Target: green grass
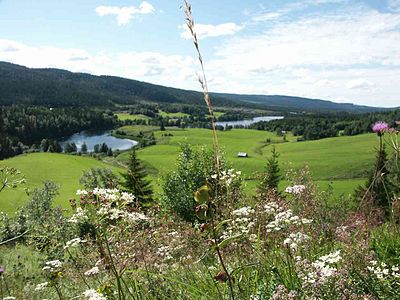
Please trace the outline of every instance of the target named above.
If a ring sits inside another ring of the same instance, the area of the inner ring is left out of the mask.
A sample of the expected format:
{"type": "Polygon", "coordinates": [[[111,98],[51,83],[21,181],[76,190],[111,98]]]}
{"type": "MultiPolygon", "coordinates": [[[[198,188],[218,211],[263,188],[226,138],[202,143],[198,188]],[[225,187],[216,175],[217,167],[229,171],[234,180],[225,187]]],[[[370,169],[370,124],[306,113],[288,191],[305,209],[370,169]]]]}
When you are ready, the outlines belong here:
{"type": "Polygon", "coordinates": [[[158,114],[164,118],[164,117],[175,118],[181,118],[188,117],[191,115],[181,112],[171,113],[160,110],[159,110],[158,114]]]}
{"type": "Polygon", "coordinates": [[[121,121],[130,120],[151,120],[152,118],[148,116],[141,114],[136,114],[132,115],[127,113],[116,113],[115,115],[119,118],[117,119],[121,121]]]}
{"type": "Polygon", "coordinates": [[[84,171],[94,167],[103,167],[110,168],[117,173],[122,172],[123,168],[117,168],[106,164],[93,158],[51,153],[33,153],[15,157],[0,162],[0,166],[7,166],[16,168],[25,175],[27,182],[26,184],[15,189],[5,189],[0,194],[0,211],[11,213],[21,206],[27,201],[28,197],[25,192],[25,188],[30,189],[41,186],[44,181],[49,180],[53,181],[60,185],[60,194],[56,199],[55,204],[67,208],[68,206],[68,201],[71,197],[75,197],[76,190],[80,188],[79,179],[84,171]]]}
{"type": "MultiPolygon", "coordinates": [[[[374,161],[374,147],[377,143],[376,135],[370,134],[348,137],[341,137],[331,138],[315,141],[299,142],[292,136],[287,136],[288,142],[282,144],[282,137],[278,137],[274,133],[262,131],[241,129],[236,129],[225,132],[218,132],[219,142],[227,160],[232,164],[235,169],[241,170],[246,178],[253,178],[263,170],[266,160],[269,156],[272,145],[266,143],[266,139],[270,138],[280,154],[279,160],[281,168],[284,172],[291,167],[298,168],[308,165],[315,181],[324,189],[330,181],[335,189],[335,195],[350,194],[356,186],[364,182],[367,173],[374,161]],[[249,153],[249,158],[238,158],[237,153],[241,151],[249,153]]],[[[192,145],[211,145],[211,131],[206,129],[187,129],[178,131],[172,131],[173,136],[168,138],[162,137],[161,144],[138,150],[138,155],[149,169],[149,173],[155,178],[168,172],[173,168],[182,143],[188,143],[192,145]]],[[[249,185],[248,191],[255,186],[256,182],[247,181],[249,185]]],[[[117,158],[122,161],[126,160],[126,153],[117,158]]],[[[162,133],[157,131],[155,134],[157,138],[161,138],[162,133]]]]}
{"type": "Polygon", "coordinates": [[[125,132],[127,136],[138,136],[140,133],[141,132],[144,134],[153,132],[160,129],[160,127],[159,126],[155,126],[137,125],[127,125],[129,126],[125,126],[118,128],[119,131],[123,131],[125,132]]]}
{"type": "MultiPolygon", "coordinates": [[[[218,132],[219,142],[227,160],[236,170],[241,170],[246,180],[245,191],[251,196],[258,181],[252,180],[258,174],[263,171],[266,160],[269,157],[272,145],[265,141],[270,138],[280,154],[279,160],[283,175],[289,167],[297,168],[308,165],[315,181],[324,190],[330,182],[334,188],[335,195],[350,195],[356,186],[364,182],[368,171],[373,164],[375,153],[374,147],[377,143],[376,134],[367,134],[350,137],[342,137],[332,138],[315,141],[297,142],[295,137],[287,135],[288,142],[284,143],[282,138],[270,132],[241,129],[218,132]],[[249,158],[237,158],[237,152],[245,152],[249,153],[249,158]]],[[[83,171],[95,166],[104,167],[109,167],[118,172],[123,171],[123,168],[113,167],[92,158],[48,153],[36,153],[16,157],[0,162],[0,166],[7,165],[18,169],[25,174],[27,181],[26,187],[30,189],[40,186],[44,180],[50,179],[61,185],[60,195],[55,202],[67,207],[69,198],[74,196],[76,190],[79,186],[78,181],[83,171]]],[[[145,133],[154,132],[159,144],[138,150],[138,156],[143,162],[151,178],[156,192],[160,192],[159,178],[174,169],[181,144],[186,143],[196,146],[207,145],[211,148],[211,131],[206,129],[191,129],[167,128],[166,132],[161,132],[157,126],[125,126],[120,128],[126,132],[128,136],[135,136],[141,131],[145,133]],[[162,136],[169,132],[173,136],[162,136]]],[[[5,190],[0,195],[0,210],[11,213],[28,199],[22,186],[15,190],[5,190]]],[[[122,164],[126,163],[130,152],[124,152],[117,157],[116,161],[109,162],[122,164]]],[[[286,183],[282,182],[282,189],[286,183]]]]}

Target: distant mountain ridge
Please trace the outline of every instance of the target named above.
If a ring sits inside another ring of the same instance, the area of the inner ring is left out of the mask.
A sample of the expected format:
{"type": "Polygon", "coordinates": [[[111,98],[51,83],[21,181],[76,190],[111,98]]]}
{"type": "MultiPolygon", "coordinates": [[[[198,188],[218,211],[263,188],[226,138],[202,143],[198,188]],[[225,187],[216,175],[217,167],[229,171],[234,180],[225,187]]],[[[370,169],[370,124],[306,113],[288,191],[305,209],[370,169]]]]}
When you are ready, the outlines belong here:
{"type": "Polygon", "coordinates": [[[359,112],[368,112],[389,110],[393,108],[369,107],[371,106],[358,105],[351,103],[337,103],[332,101],[292,96],[278,95],[254,95],[238,94],[216,93],[216,95],[237,101],[259,104],[266,104],[270,107],[282,108],[282,106],[288,108],[294,108],[298,110],[311,111],[336,111],[359,112]]]}
{"type": "MultiPolygon", "coordinates": [[[[59,69],[35,69],[0,61],[0,105],[24,104],[60,106],[105,106],[113,104],[119,104],[124,105],[144,102],[161,103],[174,103],[196,105],[204,105],[202,92],[179,89],[113,76],[97,76],[84,73],[76,73],[59,69]]],[[[387,110],[383,108],[363,106],[346,103],[337,103],[325,100],[286,96],[252,95],[245,95],[221,93],[212,93],[212,97],[214,106],[258,108],[277,111],[311,111],[334,112],[350,112],[354,113],[387,110]]]]}

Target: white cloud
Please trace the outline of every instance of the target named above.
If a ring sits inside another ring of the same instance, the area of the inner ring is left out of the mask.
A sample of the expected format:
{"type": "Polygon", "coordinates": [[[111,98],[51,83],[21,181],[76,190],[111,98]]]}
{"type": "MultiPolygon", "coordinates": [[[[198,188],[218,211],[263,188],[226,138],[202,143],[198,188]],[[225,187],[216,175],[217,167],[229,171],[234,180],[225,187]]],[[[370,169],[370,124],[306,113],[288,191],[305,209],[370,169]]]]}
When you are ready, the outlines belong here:
{"type": "Polygon", "coordinates": [[[281,94],[296,95],[315,98],[327,98],[342,102],[355,102],[372,105],[399,106],[400,96],[395,80],[400,74],[400,16],[394,13],[383,13],[364,8],[359,10],[334,11],[328,14],[313,14],[299,19],[287,18],[265,24],[257,23],[257,33],[250,35],[231,38],[216,48],[216,58],[206,64],[213,77],[225,78],[225,82],[211,87],[209,89],[227,92],[281,94]],[[382,103],[377,103],[381,99],[382,103]]]}
{"type": "Polygon", "coordinates": [[[394,11],[399,12],[400,12],[400,0],[388,0],[388,7],[394,11]]]}
{"type": "Polygon", "coordinates": [[[196,83],[195,78],[194,60],[192,57],[177,55],[166,55],[156,52],[131,52],[109,53],[104,52],[94,53],[90,53],[84,50],[71,48],[67,49],[46,46],[42,47],[33,47],[15,41],[0,39],[0,57],[5,61],[22,65],[33,68],[45,68],[47,67],[65,69],[75,72],[85,72],[97,75],[108,75],[124,77],[169,86],[182,87],[182,82],[192,82],[196,83]],[[11,46],[15,50],[7,51],[11,46]],[[193,79],[188,81],[189,76],[193,79]]]}
{"type": "Polygon", "coordinates": [[[262,22],[275,20],[280,18],[283,14],[282,12],[268,12],[266,13],[260,14],[256,16],[255,16],[251,19],[256,22],[262,22]]]}
{"type": "Polygon", "coordinates": [[[115,15],[117,16],[117,21],[119,26],[123,26],[128,24],[136,15],[141,14],[152,14],[155,10],[154,8],[149,2],[143,1],[138,8],[131,6],[127,7],[107,6],[98,6],[95,10],[98,16],[115,15]]]}
{"type": "MultiPolygon", "coordinates": [[[[215,37],[227,35],[233,35],[244,28],[241,26],[231,22],[228,23],[225,23],[217,25],[203,24],[195,24],[195,31],[199,39],[210,37],[215,37]]],[[[192,37],[186,25],[182,25],[178,27],[183,30],[180,36],[186,39],[191,39],[192,37]]]]}
{"type": "Polygon", "coordinates": [[[364,79],[355,79],[350,81],[347,84],[347,88],[352,89],[366,89],[368,90],[376,86],[372,83],[371,82],[364,79]]]}

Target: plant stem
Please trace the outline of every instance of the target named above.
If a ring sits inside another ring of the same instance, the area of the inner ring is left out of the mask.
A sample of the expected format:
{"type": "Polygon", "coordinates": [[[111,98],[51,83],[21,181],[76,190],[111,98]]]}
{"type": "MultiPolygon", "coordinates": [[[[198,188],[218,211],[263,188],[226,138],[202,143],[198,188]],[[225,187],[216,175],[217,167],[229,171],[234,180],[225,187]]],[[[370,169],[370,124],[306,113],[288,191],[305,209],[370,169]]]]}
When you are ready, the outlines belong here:
{"type": "Polygon", "coordinates": [[[235,299],[233,287],[233,284],[231,276],[225,265],[221,252],[218,245],[217,239],[217,235],[215,230],[214,221],[213,219],[211,222],[214,242],[216,251],[221,265],[228,278],[228,282],[230,291],[231,299],[233,300],[235,299]]]}

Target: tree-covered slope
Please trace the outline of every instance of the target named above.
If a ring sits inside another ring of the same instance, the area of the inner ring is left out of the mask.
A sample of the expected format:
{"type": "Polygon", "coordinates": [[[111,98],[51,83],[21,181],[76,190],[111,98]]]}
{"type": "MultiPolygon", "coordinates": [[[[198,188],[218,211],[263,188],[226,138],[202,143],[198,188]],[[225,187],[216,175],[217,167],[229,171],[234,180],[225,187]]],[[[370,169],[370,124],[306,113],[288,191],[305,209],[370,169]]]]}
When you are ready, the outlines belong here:
{"type": "MultiPolygon", "coordinates": [[[[110,76],[98,76],[82,73],[75,73],[58,69],[33,69],[5,62],[0,62],[0,105],[22,104],[60,106],[108,106],[114,104],[132,104],[144,102],[163,103],[172,103],[196,105],[204,105],[202,93],[162,86],[134,80],[110,76]]],[[[350,104],[341,104],[323,100],[284,96],[250,95],[244,95],[213,93],[213,106],[259,108],[278,111],[331,111],[364,112],[380,110],[380,108],[361,106],[350,104]]]]}

